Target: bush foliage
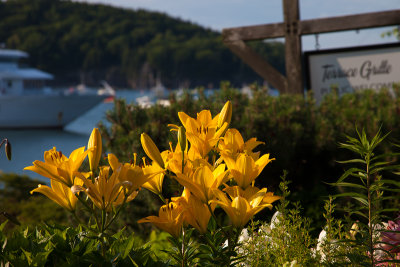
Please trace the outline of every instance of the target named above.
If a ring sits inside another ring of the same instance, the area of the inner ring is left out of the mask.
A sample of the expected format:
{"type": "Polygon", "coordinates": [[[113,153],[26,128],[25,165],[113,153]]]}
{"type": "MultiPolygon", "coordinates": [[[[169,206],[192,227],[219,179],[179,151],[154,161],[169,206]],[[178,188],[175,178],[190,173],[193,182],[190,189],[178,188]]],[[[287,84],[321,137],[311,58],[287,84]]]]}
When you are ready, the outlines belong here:
{"type": "MultiPolygon", "coordinates": [[[[294,200],[301,200],[307,215],[322,218],[323,197],[330,193],[324,182],[334,182],[342,174],[342,167],[335,162],[351,157],[349,151],[339,148],[338,143],[345,140],[345,135],[356,136],[355,128],[364,129],[368,136],[372,136],[381,128],[381,132],[391,132],[390,139],[399,140],[400,136],[400,87],[396,86],[391,90],[357,92],[340,97],[334,92],[326,97],[318,106],[310,93],[304,97],[300,95],[282,95],[276,98],[266,93],[267,89],[252,85],[253,95],[251,99],[242,94],[228,83],[221,83],[221,90],[208,97],[203,94],[202,89],[198,90],[198,99],[188,92],[179,99],[172,95],[170,99],[171,105],[167,107],[158,105],[145,109],[133,103],[127,103],[122,99],[116,100],[114,108],[107,113],[107,120],[112,123],[110,127],[100,126],[107,150],[114,153],[123,160],[128,161],[132,158],[132,153],[138,153],[139,157],[144,156],[139,140],[140,133],[145,132],[160,146],[160,150],[165,150],[169,140],[176,138],[173,134],[166,134],[168,130],[167,123],[179,123],[178,111],[183,111],[193,117],[201,109],[210,109],[212,113],[218,112],[226,101],[230,99],[236,115],[232,117],[231,126],[239,130],[245,140],[255,136],[258,140],[265,141],[265,145],[259,146],[261,153],[269,153],[276,159],[261,175],[258,186],[267,186],[274,191],[278,186],[282,170],[288,170],[288,179],[292,181],[294,200]]],[[[381,152],[388,151],[388,143],[379,148],[381,152]]]]}

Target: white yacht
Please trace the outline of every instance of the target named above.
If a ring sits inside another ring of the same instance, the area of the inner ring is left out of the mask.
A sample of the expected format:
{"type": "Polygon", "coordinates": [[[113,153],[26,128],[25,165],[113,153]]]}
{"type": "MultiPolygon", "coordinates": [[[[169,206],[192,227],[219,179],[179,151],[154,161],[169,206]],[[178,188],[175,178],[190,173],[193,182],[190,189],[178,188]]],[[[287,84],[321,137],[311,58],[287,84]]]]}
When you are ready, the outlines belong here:
{"type": "Polygon", "coordinates": [[[27,58],[28,54],[22,51],[6,49],[0,49],[0,128],[60,128],[67,124],[102,101],[110,95],[92,90],[79,91],[81,90],[58,91],[46,86],[46,82],[53,79],[53,75],[34,68],[21,68],[18,63],[23,58],[27,58]]]}

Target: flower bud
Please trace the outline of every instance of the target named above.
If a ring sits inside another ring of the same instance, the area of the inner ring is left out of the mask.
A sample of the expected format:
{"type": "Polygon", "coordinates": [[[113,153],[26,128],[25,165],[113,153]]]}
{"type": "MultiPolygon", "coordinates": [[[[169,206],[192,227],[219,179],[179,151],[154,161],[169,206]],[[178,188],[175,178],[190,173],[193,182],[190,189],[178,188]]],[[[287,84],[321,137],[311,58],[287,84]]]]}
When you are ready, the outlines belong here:
{"type": "Polygon", "coordinates": [[[88,143],[88,150],[92,148],[92,150],[88,152],[88,154],[90,169],[93,172],[97,167],[99,163],[101,157],[102,151],[102,141],[100,133],[98,129],[94,128],[90,136],[88,143]]]}
{"type": "Polygon", "coordinates": [[[186,147],[186,133],[184,127],[180,126],[178,129],[178,142],[180,146],[181,150],[181,151],[185,151],[186,147]]]}
{"type": "Polygon", "coordinates": [[[146,133],[142,133],[141,136],[141,143],[144,150],[147,155],[148,156],[162,168],[164,169],[165,167],[164,162],[158,148],[157,147],[152,140],[146,133]]]}
{"type": "Polygon", "coordinates": [[[231,101],[227,101],[221,110],[221,111],[219,114],[218,122],[217,127],[217,128],[221,128],[225,122],[230,123],[232,115],[232,106],[231,101]]]}
{"type": "Polygon", "coordinates": [[[5,149],[5,153],[8,160],[10,161],[12,156],[11,145],[11,144],[6,138],[5,149]]]}

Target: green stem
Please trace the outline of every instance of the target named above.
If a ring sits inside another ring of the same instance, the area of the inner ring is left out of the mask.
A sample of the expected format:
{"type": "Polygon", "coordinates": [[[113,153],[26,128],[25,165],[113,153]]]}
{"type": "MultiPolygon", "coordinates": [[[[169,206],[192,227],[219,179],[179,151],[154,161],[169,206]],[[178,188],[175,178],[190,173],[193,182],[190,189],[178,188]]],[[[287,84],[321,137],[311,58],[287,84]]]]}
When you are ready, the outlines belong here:
{"type": "Polygon", "coordinates": [[[94,215],[95,220],[98,227],[99,229],[99,224],[97,216],[95,210],[89,206],[83,198],[78,194],[76,194],[76,196],[78,199],[91,214],[94,215]]]}
{"type": "Polygon", "coordinates": [[[185,164],[184,163],[184,153],[185,155],[184,150],[181,150],[182,154],[182,174],[184,174],[184,168],[185,164]]]}
{"type": "Polygon", "coordinates": [[[209,210],[209,211],[214,219],[219,229],[220,228],[221,230],[224,234],[227,239],[228,237],[228,241],[230,238],[230,234],[227,233],[224,229],[219,223],[216,216],[215,215],[212,210],[210,205],[208,203],[207,206],[209,210]]]}
{"type": "Polygon", "coordinates": [[[121,204],[117,211],[113,216],[109,222],[108,223],[107,225],[106,223],[104,230],[108,229],[108,228],[117,217],[118,216],[120,212],[123,208],[126,203],[126,201],[128,197],[129,196],[125,195],[123,203],[121,204]]]}
{"type": "MultiPolygon", "coordinates": [[[[102,256],[105,257],[106,253],[106,250],[107,240],[104,234],[105,230],[106,230],[105,227],[107,218],[106,207],[103,207],[105,208],[101,210],[101,222],[100,235],[100,239],[102,252],[102,256]]],[[[102,198],[102,202],[105,203],[105,200],[103,195],[102,198]]]]}
{"type": "Polygon", "coordinates": [[[94,202],[93,204],[92,213],[94,216],[96,223],[98,231],[99,229],[100,231],[100,224],[99,219],[96,212],[95,206],[94,202]]]}
{"type": "Polygon", "coordinates": [[[182,237],[181,254],[182,258],[181,267],[187,266],[186,265],[186,260],[185,256],[186,258],[185,249],[186,249],[185,246],[185,231],[183,225],[182,228],[182,237]]]}
{"type": "Polygon", "coordinates": [[[370,183],[369,164],[370,158],[368,154],[366,162],[367,180],[367,184],[368,204],[368,211],[369,231],[369,246],[371,262],[372,266],[375,266],[374,257],[373,237],[373,228],[374,226],[372,220],[372,198],[370,190],[370,183]]]}
{"type": "Polygon", "coordinates": [[[243,228],[238,228],[240,227],[236,228],[236,233],[233,240],[229,239],[228,240],[229,253],[231,256],[231,254],[234,250],[236,246],[240,235],[243,228]]]}
{"type": "Polygon", "coordinates": [[[104,208],[102,211],[101,223],[102,221],[101,225],[101,229],[100,230],[102,234],[105,230],[106,218],[106,212],[104,208]]]}
{"type": "Polygon", "coordinates": [[[84,225],[82,226],[86,227],[82,222],[78,216],[77,215],[75,210],[70,212],[73,214],[73,215],[79,226],[80,225],[84,225]]]}

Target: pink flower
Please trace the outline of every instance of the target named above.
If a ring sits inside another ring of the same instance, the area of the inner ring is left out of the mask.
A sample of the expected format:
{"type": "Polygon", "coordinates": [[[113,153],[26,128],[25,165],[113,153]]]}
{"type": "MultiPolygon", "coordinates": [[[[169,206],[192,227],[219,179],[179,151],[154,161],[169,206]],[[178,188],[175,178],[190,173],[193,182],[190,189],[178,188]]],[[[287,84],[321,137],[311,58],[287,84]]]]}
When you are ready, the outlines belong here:
{"type": "Polygon", "coordinates": [[[395,221],[388,221],[388,224],[386,228],[387,231],[382,231],[381,234],[381,241],[385,243],[381,244],[382,249],[392,253],[396,253],[400,252],[400,218],[399,218],[395,221]]]}

